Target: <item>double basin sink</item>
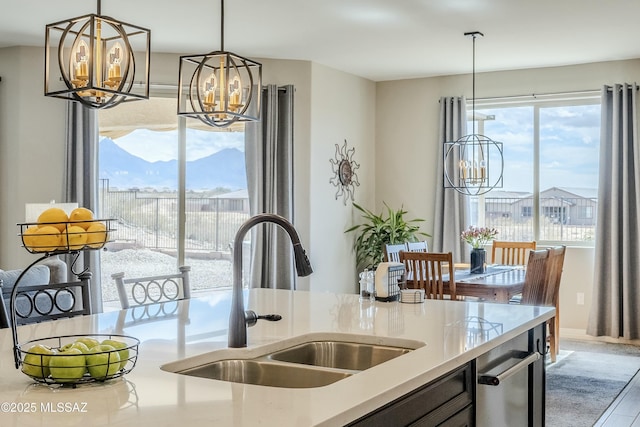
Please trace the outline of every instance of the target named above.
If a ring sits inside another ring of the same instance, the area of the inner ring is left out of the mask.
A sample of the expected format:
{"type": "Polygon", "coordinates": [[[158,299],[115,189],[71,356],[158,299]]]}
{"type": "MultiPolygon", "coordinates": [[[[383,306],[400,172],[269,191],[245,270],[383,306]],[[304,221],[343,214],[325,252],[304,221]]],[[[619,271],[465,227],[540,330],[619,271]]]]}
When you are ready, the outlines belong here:
{"type": "Polygon", "coordinates": [[[387,342],[373,342],[375,337],[342,334],[338,338],[332,337],[307,336],[302,342],[296,344],[294,340],[280,342],[277,350],[271,350],[269,346],[256,354],[252,351],[232,349],[221,350],[163,365],[162,370],[181,374],[223,381],[275,387],[298,388],[309,388],[325,386],[406,354],[425,344],[420,341],[392,339],[387,342]]]}

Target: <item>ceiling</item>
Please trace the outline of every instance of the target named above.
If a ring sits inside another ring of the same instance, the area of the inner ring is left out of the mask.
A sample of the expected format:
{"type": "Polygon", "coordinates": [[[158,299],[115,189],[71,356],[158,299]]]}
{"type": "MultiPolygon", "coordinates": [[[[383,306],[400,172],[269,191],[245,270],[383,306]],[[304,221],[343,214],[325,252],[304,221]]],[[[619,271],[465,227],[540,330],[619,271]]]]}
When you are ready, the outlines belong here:
{"type": "MultiPolygon", "coordinates": [[[[246,57],[308,60],[376,81],[468,73],[472,66],[472,38],[463,36],[466,31],[481,31],[486,36],[476,40],[476,72],[553,66],[640,58],[640,0],[630,0],[233,0],[225,2],[225,49],[246,57]]],[[[101,14],[150,29],[152,51],[188,54],[200,54],[220,49],[220,0],[159,1],[155,0],[103,0],[101,14]]],[[[97,12],[97,2],[84,0],[4,0],[0,17],[0,47],[21,45],[43,46],[45,26],[50,23],[97,12]]]]}

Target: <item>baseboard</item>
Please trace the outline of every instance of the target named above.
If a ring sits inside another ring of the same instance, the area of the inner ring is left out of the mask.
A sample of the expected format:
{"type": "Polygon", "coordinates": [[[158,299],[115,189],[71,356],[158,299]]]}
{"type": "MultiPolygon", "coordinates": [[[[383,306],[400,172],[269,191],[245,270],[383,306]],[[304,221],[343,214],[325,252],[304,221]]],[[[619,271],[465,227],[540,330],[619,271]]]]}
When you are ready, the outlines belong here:
{"type": "Polygon", "coordinates": [[[617,338],[601,336],[599,337],[592,336],[587,334],[585,330],[580,329],[560,328],[560,338],[574,339],[578,340],[589,341],[595,341],[611,343],[622,344],[628,344],[640,346],[640,340],[631,340],[623,338],[617,338]]]}

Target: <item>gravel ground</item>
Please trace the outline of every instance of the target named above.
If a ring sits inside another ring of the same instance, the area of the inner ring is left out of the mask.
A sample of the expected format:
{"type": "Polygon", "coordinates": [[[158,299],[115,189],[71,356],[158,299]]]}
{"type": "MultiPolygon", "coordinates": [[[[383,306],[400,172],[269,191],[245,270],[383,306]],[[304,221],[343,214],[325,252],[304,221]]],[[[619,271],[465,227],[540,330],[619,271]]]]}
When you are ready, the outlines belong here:
{"type": "MultiPolygon", "coordinates": [[[[101,277],[103,301],[118,301],[116,286],[110,275],[119,272],[125,272],[125,278],[142,277],[174,273],[178,271],[176,258],[166,254],[145,249],[139,250],[126,249],[118,251],[107,251],[101,252],[101,277]]],[[[228,260],[208,260],[187,258],[184,263],[192,268],[189,274],[192,291],[214,288],[227,288],[231,286],[232,276],[232,263],[228,260]]]]}

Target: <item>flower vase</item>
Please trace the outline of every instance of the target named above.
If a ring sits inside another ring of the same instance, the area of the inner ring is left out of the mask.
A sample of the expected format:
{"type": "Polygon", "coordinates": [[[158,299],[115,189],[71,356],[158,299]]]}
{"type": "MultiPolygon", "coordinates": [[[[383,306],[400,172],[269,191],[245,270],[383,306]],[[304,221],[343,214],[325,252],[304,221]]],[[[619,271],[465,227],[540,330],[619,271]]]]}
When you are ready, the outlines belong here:
{"type": "Polygon", "coordinates": [[[472,248],[470,256],[470,274],[480,274],[485,272],[486,249],[481,248],[472,248]]]}

